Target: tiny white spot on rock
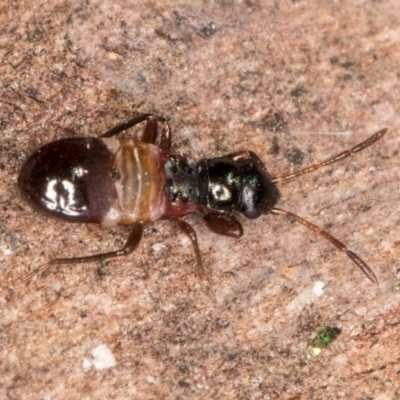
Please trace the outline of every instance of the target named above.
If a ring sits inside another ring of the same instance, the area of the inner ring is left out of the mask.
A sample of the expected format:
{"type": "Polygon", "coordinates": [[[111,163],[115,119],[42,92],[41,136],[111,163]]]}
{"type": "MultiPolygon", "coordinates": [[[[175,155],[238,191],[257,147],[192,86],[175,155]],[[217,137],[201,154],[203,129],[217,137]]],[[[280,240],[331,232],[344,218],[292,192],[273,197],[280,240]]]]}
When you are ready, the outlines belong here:
{"type": "Polygon", "coordinates": [[[157,243],[152,246],[152,250],[156,252],[159,252],[165,248],[166,246],[160,243],[157,243]]]}
{"type": "Polygon", "coordinates": [[[0,248],[4,255],[7,256],[13,253],[12,252],[12,251],[6,247],[1,246],[0,248]]]}
{"type": "Polygon", "coordinates": [[[313,286],[312,291],[313,295],[317,296],[318,297],[322,296],[323,292],[324,294],[325,286],[326,286],[324,282],[320,281],[316,281],[313,286]]]}
{"type": "Polygon", "coordinates": [[[151,384],[155,384],[157,383],[157,379],[155,377],[148,375],[146,378],[147,382],[151,384]]]}
{"type": "Polygon", "coordinates": [[[85,370],[87,370],[91,368],[92,367],[92,363],[89,359],[85,357],[82,361],[82,365],[85,370]]]}
{"type": "Polygon", "coordinates": [[[91,354],[93,358],[92,363],[94,367],[98,370],[101,370],[114,367],[116,365],[116,361],[111,351],[106,345],[102,344],[94,348],[91,352],[91,354]]]}
{"type": "Polygon", "coordinates": [[[311,347],[310,352],[312,356],[317,357],[321,354],[322,350],[322,348],[316,347],[311,347]]]}

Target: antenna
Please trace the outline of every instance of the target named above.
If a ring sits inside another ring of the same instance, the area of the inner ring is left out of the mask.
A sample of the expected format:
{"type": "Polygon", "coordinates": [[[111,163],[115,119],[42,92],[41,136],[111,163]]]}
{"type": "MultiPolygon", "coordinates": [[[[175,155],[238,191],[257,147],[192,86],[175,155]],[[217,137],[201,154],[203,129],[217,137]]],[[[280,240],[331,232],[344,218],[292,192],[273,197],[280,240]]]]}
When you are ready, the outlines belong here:
{"type": "Polygon", "coordinates": [[[349,150],[344,151],[330,158],[325,161],[311,165],[302,169],[289,174],[276,177],[272,179],[273,183],[292,180],[300,176],[316,171],[321,168],[342,160],[369,147],[378,141],[384,136],[388,129],[385,128],[380,130],[364,141],[358,144],[349,150]]]}

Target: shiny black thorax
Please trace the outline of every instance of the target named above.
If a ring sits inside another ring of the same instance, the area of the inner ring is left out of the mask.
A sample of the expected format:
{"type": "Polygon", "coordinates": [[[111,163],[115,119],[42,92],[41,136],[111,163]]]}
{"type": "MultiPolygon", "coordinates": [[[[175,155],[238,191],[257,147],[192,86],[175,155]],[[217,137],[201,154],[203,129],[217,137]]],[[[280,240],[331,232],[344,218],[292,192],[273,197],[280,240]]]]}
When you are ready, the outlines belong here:
{"type": "Polygon", "coordinates": [[[279,190],[265,169],[261,161],[254,153],[248,151],[215,158],[208,158],[202,159],[196,163],[182,156],[172,155],[165,165],[165,172],[167,180],[166,191],[171,203],[186,203],[197,204],[201,210],[207,213],[230,214],[241,212],[248,218],[256,218],[263,214],[268,213],[270,209],[274,207],[280,196],[279,190]]]}

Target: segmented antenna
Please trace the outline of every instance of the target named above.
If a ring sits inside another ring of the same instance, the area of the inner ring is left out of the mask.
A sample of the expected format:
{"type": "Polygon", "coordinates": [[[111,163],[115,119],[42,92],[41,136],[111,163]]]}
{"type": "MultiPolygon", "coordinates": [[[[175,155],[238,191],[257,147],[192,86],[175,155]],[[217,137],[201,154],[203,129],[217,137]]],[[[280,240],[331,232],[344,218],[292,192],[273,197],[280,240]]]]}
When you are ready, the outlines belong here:
{"type": "MultiPolygon", "coordinates": [[[[283,215],[296,222],[301,224],[310,230],[315,232],[329,241],[338,249],[346,254],[371,282],[377,285],[379,284],[377,277],[367,263],[349,249],[342,243],[330,234],[307,220],[297,215],[285,210],[278,208],[272,208],[269,213],[276,215],[283,215]]],[[[321,168],[342,160],[373,145],[383,137],[386,134],[387,130],[386,128],[380,130],[369,137],[369,138],[350,149],[342,152],[322,162],[317,163],[304,168],[289,174],[276,177],[271,180],[275,183],[292,180],[303,175],[316,171],[321,168]]]]}
{"type": "Polygon", "coordinates": [[[342,160],[369,147],[378,141],[384,136],[387,131],[386,127],[385,129],[380,130],[364,141],[358,144],[349,150],[344,151],[322,162],[314,164],[289,174],[276,177],[272,179],[274,183],[291,180],[303,175],[316,171],[321,168],[342,160]]]}

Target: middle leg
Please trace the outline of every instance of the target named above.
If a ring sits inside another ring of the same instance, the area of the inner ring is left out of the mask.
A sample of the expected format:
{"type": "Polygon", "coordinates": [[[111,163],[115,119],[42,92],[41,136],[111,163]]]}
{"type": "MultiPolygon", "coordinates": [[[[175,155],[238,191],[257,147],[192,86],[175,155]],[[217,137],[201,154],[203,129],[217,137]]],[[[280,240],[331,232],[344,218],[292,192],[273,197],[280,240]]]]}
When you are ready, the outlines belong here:
{"type": "Polygon", "coordinates": [[[209,279],[204,269],[202,262],[199,248],[197,240],[197,236],[195,231],[191,225],[184,221],[180,219],[176,218],[174,221],[178,227],[191,241],[194,249],[196,262],[196,273],[204,290],[211,298],[215,303],[216,301],[215,297],[211,291],[209,279]]]}

